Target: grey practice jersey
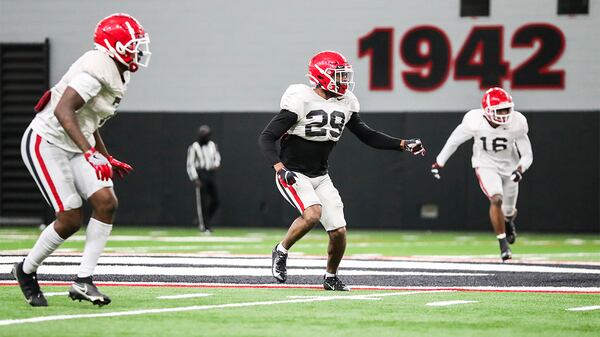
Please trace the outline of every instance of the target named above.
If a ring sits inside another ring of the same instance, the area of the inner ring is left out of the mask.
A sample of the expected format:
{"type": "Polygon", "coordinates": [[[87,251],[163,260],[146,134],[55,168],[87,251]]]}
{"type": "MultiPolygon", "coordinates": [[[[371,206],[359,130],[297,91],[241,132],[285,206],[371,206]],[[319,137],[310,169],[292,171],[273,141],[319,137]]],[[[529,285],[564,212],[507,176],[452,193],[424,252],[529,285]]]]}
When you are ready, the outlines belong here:
{"type": "Polygon", "coordinates": [[[359,104],[355,95],[349,91],[343,96],[339,98],[331,98],[327,100],[316,94],[312,88],[307,85],[301,84],[296,84],[288,87],[282,97],[280,107],[285,110],[291,111],[297,115],[297,123],[292,126],[288,131],[288,135],[294,135],[312,141],[320,142],[329,141],[337,142],[343,131],[353,112],[359,112],[359,104]]]}
{"type": "Polygon", "coordinates": [[[533,157],[530,140],[527,135],[528,131],[527,119],[518,111],[513,112],[512,120],[509,124],[492,127],[484,116],[482,109],[475,109],[466,113],[461,124],[452,132],[445,145],[437,157],[436,161],[439,165],[444,166],[449,157],[455,152],[459,145],[472,138],[474,138],[472,162],[472,167],[487,167],[496,169],[501,175],[510,175],[520,165],[523,172],[529,168],[533,161],[533,157]]]}

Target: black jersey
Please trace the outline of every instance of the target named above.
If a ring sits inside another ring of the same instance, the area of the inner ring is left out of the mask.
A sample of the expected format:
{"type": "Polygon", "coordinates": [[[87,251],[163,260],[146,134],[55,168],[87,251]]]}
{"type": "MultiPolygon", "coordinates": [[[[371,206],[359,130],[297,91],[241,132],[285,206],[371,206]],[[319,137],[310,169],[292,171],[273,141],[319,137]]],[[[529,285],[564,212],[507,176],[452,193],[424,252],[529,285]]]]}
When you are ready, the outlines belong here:
{"type": "Polygon", "coordinates": [[[271,165],[281,161],[286,168],[313,177],[324,175],[328,173],[328,157],[341,135],[346,126],[363,142],[375,148],[400,150],[400,139],[389,136],[368,127],[360,118],[358,114],[359,107],[358,100],[349,90],[343,97],[326,99],[315,93],[313,89],[305,85],[291,85],[281,99],[281,112],[275,116],[263,131],[259,139],[261,150],[271,165]],[[276,140],[281,140],[279,154],[276,145],[276,140]]]}

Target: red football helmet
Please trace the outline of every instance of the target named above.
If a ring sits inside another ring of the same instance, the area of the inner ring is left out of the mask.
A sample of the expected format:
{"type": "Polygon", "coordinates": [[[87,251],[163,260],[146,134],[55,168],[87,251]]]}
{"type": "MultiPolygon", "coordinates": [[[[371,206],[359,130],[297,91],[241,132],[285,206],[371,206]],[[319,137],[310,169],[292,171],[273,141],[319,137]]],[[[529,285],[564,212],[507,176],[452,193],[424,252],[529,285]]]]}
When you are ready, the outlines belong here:
{"type": "Polygon", "coordinates": [[[316,86],[319,85],[326,90],[343,96],[347,90],[352,91],[354,86],[353,77],[353,72],[352,67],[341,53],[334,51],[321,51],[312,57],[308,65],[308,76],[312,84],[316,86]]]}
{"type": "Polygon", "coordinates": [[[94,40],[96,48],[104,52],[121,63],[129,67],[130,72],[135,72],[139,66],[147,67],[149,63],[151,54],[149,48],[150,38],[140,23],[130,15],[121,13],[115,13],[103,19],[97,24],[94,35],[94,40]]]}
{"type": "Polygon", "coordinates": [[[491,122],[502,125],[510,123],[513,111],[514,105],[511,95],[503,89],[498,87],[494,87],[487,90],[482,97],[481,108],[483,109],[485,117],[491,122]]]}

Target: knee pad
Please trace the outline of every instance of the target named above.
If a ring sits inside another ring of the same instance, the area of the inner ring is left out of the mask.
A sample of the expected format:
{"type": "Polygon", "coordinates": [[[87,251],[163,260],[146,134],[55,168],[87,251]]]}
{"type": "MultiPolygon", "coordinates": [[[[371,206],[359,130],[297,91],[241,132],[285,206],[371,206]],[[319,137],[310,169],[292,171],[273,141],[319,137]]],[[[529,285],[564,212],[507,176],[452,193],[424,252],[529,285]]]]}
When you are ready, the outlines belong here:
{"type": "Polygon", "coordinates": [[[506,205],[505,207],[504,203],[501,208],[502,208],[503,215],[506,217],[511,217],[515,215],[516,215],[516,208],[509,205],[506,205]]]}
{"type": "Polygon", "coordinates": [[[77,209],[82,207],[82,200],[80,196],[76,194],[73,194],[64,199],[63,204],[65,212],[67,210],[77,209]]]}

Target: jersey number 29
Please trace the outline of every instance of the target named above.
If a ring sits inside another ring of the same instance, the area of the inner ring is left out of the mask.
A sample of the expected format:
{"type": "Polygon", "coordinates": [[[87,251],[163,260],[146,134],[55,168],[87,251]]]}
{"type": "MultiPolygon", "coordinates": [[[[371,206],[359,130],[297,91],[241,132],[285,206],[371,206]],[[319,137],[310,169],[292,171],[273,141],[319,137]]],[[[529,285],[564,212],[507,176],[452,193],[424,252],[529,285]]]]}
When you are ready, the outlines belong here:
{"type": "Polygon", "coordinates": [[[329,132],[331,137],[336,138],[340,136],[343,129],[345,120],[345,116],[342,112],[334,111],[329,114],[322,110],[314,110],[309,112],[306,116],[306,118],[312,120],[317,118],[317,121],[309,123],[305,125],[305,135],[308,137],[312,137],[325,136],[329,130],[329,132]],[[324,126],[328,124],[331,126],[331,129],[327,130],[324,126]]]}

